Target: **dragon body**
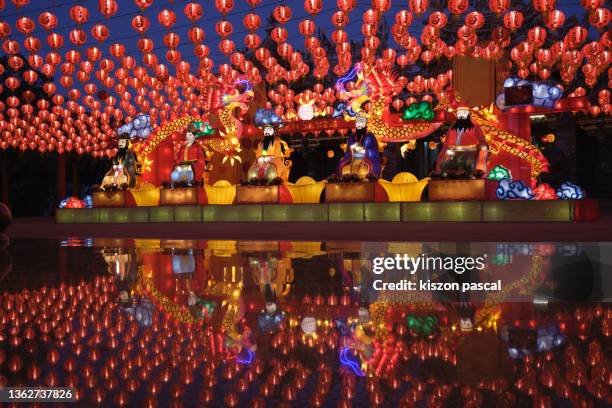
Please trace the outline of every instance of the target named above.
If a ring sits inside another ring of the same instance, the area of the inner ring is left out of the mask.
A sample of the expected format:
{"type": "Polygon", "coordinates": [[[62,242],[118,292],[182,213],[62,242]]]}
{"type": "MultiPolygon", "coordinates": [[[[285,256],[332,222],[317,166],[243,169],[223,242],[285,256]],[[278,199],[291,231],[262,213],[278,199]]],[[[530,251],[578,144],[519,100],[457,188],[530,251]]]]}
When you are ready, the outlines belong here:
{"type": "MultiPolygon", "coordinates": [[[[415,121],[407,122],[393,122],[388,107],[392,96],[397,93],[397,87],[396,75],[390,71],[373,68],[366,72],[358,65],[351,72],[337,81],[336,89],[340,94],[340,99],[347,101],[347,106],[354,111],[363,110],[362,105],[366,102],[370,103],[368,115],[368,130],[374,134],[379,142],[405,142],[425,137],[431,134],[441,126],[442,122],[415,121]],[[345,89],[345,83],[356,79],[355,85],[352,90],[345,89]]],[[[500,124],[491,109],[473,110],[472,117],[475,123],[480,126],[487,140],[490,153],[494,156],[503,151],[527,161],[531,166],[531,175],[534,180],[540,173],[548,171],[548,162],[540,150],[528,141],[501,129],[500,124]]],[[[350,120],[348,116],[345,110],[345,119],[350,120]]]]}

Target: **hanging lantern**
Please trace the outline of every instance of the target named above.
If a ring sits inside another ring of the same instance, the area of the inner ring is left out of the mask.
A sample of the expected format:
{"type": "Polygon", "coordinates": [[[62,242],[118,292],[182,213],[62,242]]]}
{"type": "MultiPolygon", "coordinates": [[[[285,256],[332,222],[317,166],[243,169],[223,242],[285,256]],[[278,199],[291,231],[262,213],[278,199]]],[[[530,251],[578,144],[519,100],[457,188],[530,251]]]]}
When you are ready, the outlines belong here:
{"type": "Polygon", "coordinates": [[[467,14],[465,19],[465,23],[466,25],[471,27],[476,30],[481,28],[484,24],[485,22],[485,18],[482,13],[481,13],[477,11],[474,11],[467,14]]]}
{"type": "Polygon", "coordinates": [[[562,27],[565,21],[565,15],[562,11],[558,10],[553,10],[544,14],[544,23],[546,27],[552,30],[558,29],[562,27]]]}
{"type": "Polygon", "coordinates": [[[434,12],[432,12],[429,16],[428,21],[431,26],[437,29],[440,29],[446,26],[448,21],[448,18],[446,14],[442,12],[438,11],[434,12]]]}
{"type": "Polygon", "coordinates": [[[462,14],[466,11],[469,6],[469,0],[449,0],[448,3],[448,8],[451,13],[456,16],[462,14]]]}
{"type": "Polygon", "coordinates": [[[556,7],[556,0],[533,0],[533,6],[535,10],[541,13],[543,13],[551,11],[555,9],[556,7]]]}
{"type": "Polygon", "coordinates": [[[321,0],[304,0],[304,8],[306,12],[313,16],[316,16],[322,9],[323,5],[323,1],[321,0]]]}
{"type": "Polygon", "coordinates": [[[193,23],[194,23],[203,16],[203,10],[202,6],[198,3],[194,2],[191,2],[186,5],[183,11],[184,11],[185,16],[193,23]]]}
{"type": "Polygon", "coordinates": [[[337,28],[341,28],[347,25],[349,21],[349,20],[348,14],[342,11],[338,11],[333,14],[332,13],[331,20],[332,24],[337,28]]]}
{"type": "Polygon", "coordinates": [[[243,23],[245,27],[246,28],[251,31],[257,30],[261,25],[261,19],[259,15],[255,13],[249,13],[245,15],[243,19],[243,23]]]}
{"type": "Polygon", "coordinates": [[[234,7],[234,0],[215,0],[215,6],[218,11],[222,14],[225,15],[231,11],[234,7]]]}
{"type": "Polygon", "coordinates": [[[515,31],[521,27],[523,23],[524,18],[522,13],[518,11],[510,11],[504,15],[503,19],[505,27],[511,31],[515,31]]]}
{"type": "Polygon", "coordinates": [[[116,14],[118,10],[118,6],[115,0],[99,0],[98,3],[98,8],[100,12],[104,17],[109,18],[116,14]]]}
{"type": "Polygon", "coordinates": [[[104,41],[109,37],[110,33],[108,29],[105,25],[101,24],[96,24],[91,28],[91,32],[92,36],[96,39],[96,41],[100,42],[104,41]]]}
{"type": "Polygon", "coordinates": [[[167,9],[163,9],[158,15],[158,20],[159,22],[164,28],[169,29],[176,23],[176,15],[174,11],[167,9]]]}
{"type": "Polygon", "coordinates": [[[372,0],[371,5],[372,3],[372,9],[380,13],[385,13],[390,10],[391,5],[391,1],[389,0],[372,0]]]}
{"type": "MultiPolygon", "coordinates": [[[[17,20],[16,24],[17,30],[21,33],[25,35],[29,35],[35,28],[35,24],[33,20],[27,17],[21,17],[17,20]]],[[[8,35],[11,33],[9,32],[4,35],[8,35]]]]}
{"type": "Polygon", "coordinates": [[[205,38],[205,30],[200,27],[192,27],[188,32],[188,37],[191,42],[195,44],[199,44],[203,42],[205,38]]]}
{"type": "Polygon", "coordinates": [[[286,23],[290,20],[292,13],[291,8],[288,6],[284,5],[280,5],[276,7],[275,7],[273,11],[273,16],[276,21],[281,24],[285,24],[286,23]]]}
{"type": "Polygon", "coordinates": [[[590,13],[589,18],[589,23],[596,28],[601,30],[607,27],[610,23],[612,16],[612,12],[607,8],[598,8],[590,13]]]}
{"type": "Polygon", "coordinates": [[[149,29],[150,25],[150,21],[147,17],[140,15],[136,15],[138,16],[133,17],[131,23],[134,30],[141,34],[143,34],[149,29]]]}
{"type": "Polygon", "coordinates": [[[77,24],[84,24],[88,21],[89,15],[89,10],[85,7],[80,5],[76,5],[76,6],[71,7],[69,11],[70,18],[77,24]]]}
{"type": "Polygon", "coordinates": [[[493,12],[499,15],[500,14],[506,12],[510,5],[510,0],[489,0],[489,9],[493,12]]]}
{"type": "Polygon", "coordinates": [[[412,12],[420,16],[420,15],[424,14],[427,10],[429,5],[429,1],[427,0],[409,0],[409,7],[412,12]]]}
{"type": "Polygon", "coordinates": [[[233,30],[233,25],[227,20],[222,20],[217,22],[215,28],[217,33],[220,37],[224,38],[232,34],[233,30]]]}
{"type": "Polygon", "coordinates": [[[57,17],[52,13],[48,12],[45,12],[41,13],[38,19],[39,24],[46,30],[49,31],[54,29],[57,27],[58,21],[57,17]]]}
{"type": "Polygon", "coordinates": [[[407,10],[402,10],[395,14],[395,23],[399,25],[404,27],[408,27],[412,25],[413,17],[412,13],[407,10]]]}
{"type": "Polygon", "coordinates": [[[309,19],[305,19],[300,22],[298,26],[299,31],[301,35],[306,36],[310,36],[314,34],[315,29],[315,25],[314,21],[309,19]]]}

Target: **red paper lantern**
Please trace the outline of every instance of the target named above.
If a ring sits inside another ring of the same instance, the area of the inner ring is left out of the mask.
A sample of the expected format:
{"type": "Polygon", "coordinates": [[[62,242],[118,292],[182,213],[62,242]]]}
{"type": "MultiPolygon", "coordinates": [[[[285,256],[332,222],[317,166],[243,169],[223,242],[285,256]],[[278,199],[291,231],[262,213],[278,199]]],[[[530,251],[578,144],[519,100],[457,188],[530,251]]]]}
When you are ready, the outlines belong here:
{"type": "Polygon", "coordinates": [[[535,10],[540,12],[543,13],[551,11],[555,9],[556,7],[556,0],[533,0],[533,6],[535,10]]]}
{"type": "Polygon", "coordinates": [[[489,9],[495,13],[500,14],[504,12],[509,8],[510,4],[510,0],[489,0],[489,9]]]}
{"type": "Polygon", "coordinates": [[[134,0],[134,1],[136,5],[141,11],[147,8],[153,4],[153,0],[134,0]]]}
{"type": "Polygon", "coordinates": [[[140,15],[136,15],[132,20],[131,24],[132,24],[133,29],[140,33],[141,34],[143,34],[149,29],[150,25],[150,21],[147,17],[140,15]]]}
{"type": "Polygon", "coordinates": [[[348,14],[342,11],[338,11],[334,13],[333,13],[331,17],[331,21],[333,25],[337,28],[341,28],[347,25],[349,21],[349,19],[348,14]]]}
{"type": "Polygon", "coordinates": [[[603,5],[605,0],[581,0],[580,2],[582,6],[583,7],[588,10],[594,10],[602,6],[603,5]]]}
{"type": "Polygon", "coordinates": [[[108,29],[105,25],[101,24],[95,24],[91,29],[92,36],[98,41],[100,42],[104,41],[109,37],[110,33],[108,29]]]}
{"type": "Polygon", "coordinates": [[[38,19],[39,24],[46,30],[49,31],[54,29],[57,27],[58,21],[57,17],[52,13],[48,12],[45,12],[41,13],[38,19]]]}
{"type": "Polygon", "coordinates": [[[158,15],[158,21],[164,28],[169,29],[176,23],[176,15],[174,11],[167,9],[163,9],[158,15]]]}
{"type": "Polygon", "coordinates": [[[474,11],[467,14],[465,20],[465,24],[475,29],[476,30],[480,28],[484,25],[485,21],[485,18],[482,13],[481,13],[477,11],[474,11]]]}
{"type": "Polygon", "coordinates": [[[459,15],[464,13],[467,9],[469,6],[469,0],[449,0],[448,3],[448,8],[451,13],[455,15],[459,15]]]}
{"type": "Polygon", "coordinates": [[[188,36],[190,41],[195,44],[199,44],[203,42],[205,38],[205,30],[200,27],[192,27],[188,32],[188,36]]]}
{"type": "Polygon", "coordinates": [[[184,13],[187,18],[193,23],[194,23],[203,16],[203,9],[201,5],[199,3],[191,2],[186,5],[184,9],[184,13]]]}
{"type": "Polygon", "coordinates": [[[448,18],[446,14],[442,12],[438,11],[431,13],[428,19],[429,24],[433,27],[437,29],[439,29],[445,27],[448,21],[448,18]]]}
{"type": "Polygon", "coordinates": [[[273,11],[273,16],[275,20],[281,24],[283,24],[287,23],[290,19],[292,15],[292,12],[290,7],[285,5],[280,5],[276,7],[275,7],[273,11]]]}
{"type": "Polygon", "coordinates": [[[550,29],[554,30],[558,29],[562,27],[565,21],[565,15],[562,11],[558,10],[553,10],[544,14],[544,24],[550,29]]]}
{"type": "MultiPolygon", "coordinates": [[[[27,17],[21,17],[17,20],[16,25],[18,31],[25,35],[29,35],[35,28],[35,24],[33,20],[27,17]]],[[[10,32],[9,31],[6,35],[10,34],[10,32]]]]}
{"type": "Polygon", "coordinates": [[[429,0],[409,0],[409,7],[412,12],[418,15],[420,15],[426,12],[428,8],[429,4],[429,0]]]}
{"type": "Polygon", "coordinates": [[[222,14],[224,15],[230,12],[234,7],[234,0],[215,0],[215,6],[218,11],[222,14]]]}
{"type": "Polygon", "coordinates": [[[116,14],[118,10],[118,6],[115,0],[99,0],[98,3],[98,7],[100,12],[104,17],[109,18],[116,14]]]}
{"type": "Polygon", "coordinates": [[[504,20],[504,26],[510,30],[510,31],[514,31],[521,27],[523,23],[524,18],[522,13],[518,11],[510,11],[504,15],[503,22],[504,20]]]}
{"type": "Polygon", "coordinates": [[[217,22],[215,28],[218,35],[224,38],[232,34],[233,30],[233,26],[229,21],[225,20],[222,20],[217,22]]]}
{"type": "Polygon", "coordinates": [[[590,13],[589,18],[589,23],[598,29],[603,29],[609,25],[612,17],[612,12],[607,8],[597,8],[590,13]]]}
{"type": "Polygon", "coordinates": [[[304,0],[304,7],[305,11],[313,16],[317,15],[322,9],[323,5],[323,1],[321,0],[304,0]]]}
{"type": "Polygon", "coordinates": [[[89,17],[89,10],[85,7],[80,5],[76,5],[76,6],[71,7],[69,11],[70,18],[78,24],[83,24],[87,22],[89,17]]]}

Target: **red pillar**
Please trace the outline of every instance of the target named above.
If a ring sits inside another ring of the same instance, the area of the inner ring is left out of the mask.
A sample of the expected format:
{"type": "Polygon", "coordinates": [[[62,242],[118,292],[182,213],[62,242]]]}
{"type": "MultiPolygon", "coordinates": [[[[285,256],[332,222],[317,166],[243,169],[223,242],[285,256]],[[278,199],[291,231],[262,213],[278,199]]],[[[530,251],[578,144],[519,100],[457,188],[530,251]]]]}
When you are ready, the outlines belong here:
{"type": "MultiPolygon", "coordinates": [[[[531,121],[528,113],[508,113],[500,116],[502,124],[506,130],[531,144],[531,121]]],[[[510,155],[510,169],[512,173],[513,179],[522,181],[531,186],[531,167],[528,161],[519,158],[513,155],[510,155]]]]}
{"type": "Polygon", "coordinates": [[[66,197],[66,154],[59,154],[57,161],[57,197],[58,203],[66,197]]]}

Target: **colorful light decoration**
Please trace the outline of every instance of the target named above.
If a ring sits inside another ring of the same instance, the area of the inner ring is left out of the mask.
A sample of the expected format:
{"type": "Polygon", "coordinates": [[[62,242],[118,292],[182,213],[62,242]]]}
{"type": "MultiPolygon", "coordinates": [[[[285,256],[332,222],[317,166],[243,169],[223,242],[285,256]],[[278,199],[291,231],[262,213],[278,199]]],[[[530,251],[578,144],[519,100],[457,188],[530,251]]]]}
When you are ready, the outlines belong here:
{"type": "Polygon", "coordinates": [[[401,117],[404,120],[422,120],[431,121],[434,117],[434,112],[430,103],[425,101],[420,102],[411,104],[406,108],[404,110],[401,117]]]}
{"type": "Polygon", "coordinates": [[[575,200],[584,198],[586,195],[582,188],[570,182],[564,182],[557,190],[557,197],[560,199],[570,199],[575,200]]]}
{"type": "Polygon", "coordinates": [[[501,165],[496,165],[489,173],[487,177],[487,179],[493,180],[512,179],[512,175],[509,169],[501,165]]]}

